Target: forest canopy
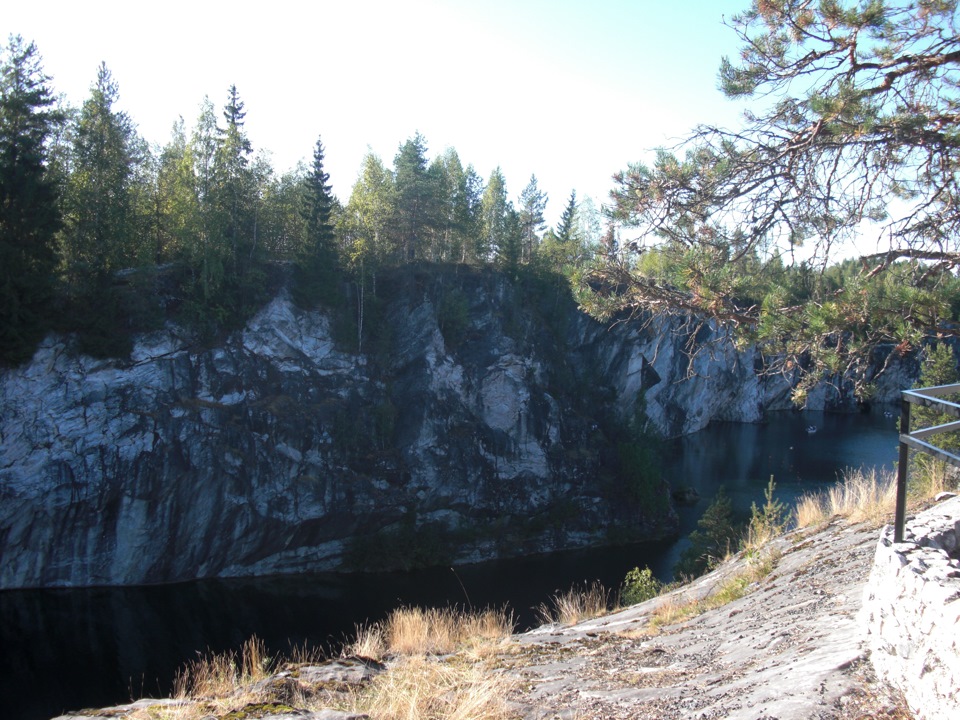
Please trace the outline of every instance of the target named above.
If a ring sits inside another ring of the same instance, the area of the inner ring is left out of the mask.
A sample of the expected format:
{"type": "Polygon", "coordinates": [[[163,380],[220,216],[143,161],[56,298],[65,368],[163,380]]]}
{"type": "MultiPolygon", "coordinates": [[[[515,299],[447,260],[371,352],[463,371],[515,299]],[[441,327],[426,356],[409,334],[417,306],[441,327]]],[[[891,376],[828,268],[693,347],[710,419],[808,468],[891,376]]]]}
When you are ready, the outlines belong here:
{"type": "Polygon", "coordinates": [[[278,174],[264,149],[254,148],[244,128],[248,110],[236,85],[226,89],[221,107],[204,97],[194,122],[177,121],[166,144],[152,146],[139,137],[135,121],[117,108],[120,89],[107,66],[101,65],[80,108],[58,102],[35,45],[12,36],[0,59],[0,364],[23,363],[50,328],[77,333],[82,351],[99,355],[124,354],[131,332],[151,323],[150,298],[207,337],[239,326],[268,295],[278,268],[292,269],[294,299],[303,306],[352,302],[358,348],[363,343],[365,302],[376,297],[379,270],[424,262],[491,265],[511,274],[557,272],[570,280],[584,308],[605,319],[680,314],[690,331],[707,324],[761,349],[768,372],[788,372],[800,381],[795,399],[802,404],[807,387],[824,378],[850,383],[865,397],[875,366],[959,331],[960,195],[956,178],[960,137],[960,54],[956,0],[757,0],[727,22],[740,52],[719,62],[718,83],[723,94],[746,105],[740,128],[700,127],[683,143],[614,175],[609,205],[601,210],[572,191],[554,229],[544,223],[548,199],[534,174],[517,194],[497,166],[484,178],[451,147],[431,156],[426,138],[417,133],[400,143],[392,160],[367,153],[348,198],[333,196],[319,136],[306,163],[278,174]]]}
{"type": "Polygon", "coordinates": [[[375,291],[378,268],[420,262],[491,264],[513,273],[524,267],[558,271],[590,257],[598,238],[598,212],[592,202],[570,203],[558,233],[546,228],[544,215],[548,199],[532,175],[514,202],[498,167],[485,180],[450,147],[430,159],[426,138],[417,133],[399,145],[391,167],[371,151],[364,159],[350,196],[344,202],[333,195],[324,163],[325,148],[318,136],[309,161],[286,173],[276,173],[265,150],[254,148],[245,130],[246,108],[237,86],[228,87],[220,109],[206,97],[192,126],[180,118],[165,145],[151,146],[139,136],[134,119],[118,109],[119,87],[110,70],[102,63],[80,108],[60,105],[35,45],[13,35],[0,58],[0,316],[0,363],[15,364],[29,358],[42,335],[51,328],[78,331],[82,350],[99,355],[123,354],[131,329],[144,323],[146,308],[130,307],[130,299],[155,296],[158,271],[174,281],[165,291],[179,318],[207,335],[237,326],[266,298],[271,273],[282,265],[293,266],[294,298],[303,305],[338,302],[344,282],[375,291]],[[121,287],[139,284],[134,292],[121,293],[121,287]]]}

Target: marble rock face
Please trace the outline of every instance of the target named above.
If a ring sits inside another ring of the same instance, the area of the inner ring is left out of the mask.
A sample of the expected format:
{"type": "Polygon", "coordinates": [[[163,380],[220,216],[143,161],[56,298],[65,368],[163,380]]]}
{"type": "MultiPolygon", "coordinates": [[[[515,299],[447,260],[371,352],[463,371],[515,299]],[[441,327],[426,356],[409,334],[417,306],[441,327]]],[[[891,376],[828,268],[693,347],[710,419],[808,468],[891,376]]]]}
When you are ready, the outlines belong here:
{"type": "MultiPolygon", "coordinates": [[[[694,432],[713,420],[756,421],[768,410],[789,407],[790,381],[757,372],[761,362],[755,351],[738,351],[722,336],[700,328],[713,348],[692,361],[682,352],[690,332],[677,320],[600,325],[566,301],[546,315],[500,275],[476,271],[455,276],[462,315],[454,333],[443,302],[452,279],[434,276],[394,288],[382,311],[379,341],[354,351],[335,341],[329,313],[298,309],[283,291],[238,331],[216,346],[201,346],[177,325],[136,339],[130,358],[100,361],[73,352],[70,338],[49,336],[29,364],[0,373],[0,588],[136,584],[234,576],[472,561],[668,535],[677,527],[665,482],[638,494],[625,489],[617,454],[619,430],[638,419],[665,437],[694,432]]],[[[823,405],[850,402],[822,394],[823,405]]]]}

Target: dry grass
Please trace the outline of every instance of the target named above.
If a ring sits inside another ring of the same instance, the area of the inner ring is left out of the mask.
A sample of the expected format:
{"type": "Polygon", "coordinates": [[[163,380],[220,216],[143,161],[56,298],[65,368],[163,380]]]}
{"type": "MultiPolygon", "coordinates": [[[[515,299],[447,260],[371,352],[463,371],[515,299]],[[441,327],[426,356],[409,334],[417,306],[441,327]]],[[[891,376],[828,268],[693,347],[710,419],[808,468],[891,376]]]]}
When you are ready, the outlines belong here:
{"type": "Polygon", "coordinates": [[[397,609],[382,623],[357,628],[356,639],[344,647],[344,655],[357,655],[380,660],[390,655],[407,655],[447,654],[462,649],[471,649],[475,651],[486,645],[493,645],[511,636],[514,628],[513,615],[505,610],[486,610],[475,613],[467,613],[448,608],[444,609],[423,609],[414,607],[397,609]]]}
{"type": "Polygon", "coordinates": [[[928,456],[922,456],[917,458],[911,470],[908,485],[909,498],[915,501],[922,501],[932,499],[942,492],[955,490],[956,484],[956,470],[943,460],[928,456]]]}
{"type": "Polygon", "coordinates": [[[506,720],[512,714],[505,700],[511,689],[511,682],[502,674],[497,674],[484,667],[482,663],[461,663],[445,662],[421,655],[403,658],[356,695],[351,703],[351,711],[365,713],[378,720],[506,720]]]}
{"type": "Polygon", "coordinates": [[[698,599],[679,593],[665,597],[664,601],[656,607],[650,615],[649,624],[654,629],[684,621],[712,609],[723,606],[746,595],[754,584],[768,576],[774,569],[781,556],[781,551],[769,547],[762,551],[745,551],[743,555],[747,560],[745,567],[722,580],[705,598],[698,599]]]}
{"type": "Polygon", "coordinates": [[[696,599],[680,595],[670,595],[656,607],[650,615],[649,623],[652,628],[657,629],[664,626],[668,626],[685,620],[700,614],[703,610],[696,599]]]}
{"type": "Polygon", "coordinates": [[[585,585],[581,588],[575,586],[563,593],[553,596],[549,603],[543,603],[537,609],[537,613],[545,623],[556,623],[570,625],[589,619],[601,616],[609,612],[611,608],[610,601],[610,593],[597,581],[588,586],[585,585]]]}
{"type": "Polygon", "coordinates": [[[381,623],[365,626],[355,625],[355,637],[353,641],[344,645],[342,656],[356,656],[380,660],[386,655],[387,649],[381,623]]]}
{"type": "Polygon", "coordinates": [[[860,470],[847,470],[841,482],[836,484],[826,492],[803,496],[796,504],[795,513],[796,525],[800,528],[819,525],[835,517],[842,517],[856,523],[866,522],[876,526],[882,525],[893,511],[896,494],[896,475],[892,471],[860,470]]]}
{"type": "MultiPolygon", "coordinates": [[[[513,635],[513,615],[505,610],[487,610],[473,614],[446,609],[401,608],[393,612],[383,623],[357,628],[357,639],[344,647],[343,655],[360,655],[378,660],[393,657],[386,670],[369,683],[335,692],[316,692],[308,687],[291,686],[289,682],[267,683],[273,669],[285,663],[273,662],[266,656],[264,644],[254,636],[243,647],[241,653],[210,654],[188,664],[176,678],[176,705],[158,703],[135,711],[128,715],[129,720],[202,720],[207,718],[264,717],[273,714],[332,708],[366,713],[377,720],[391,720],[395,718],[435,720],[501,719],[509,715],[504,700],[511,686],[507,679],[491,670],[483,658],[500,650],[504,641],[513,635]]],[[[321,654],[304,647],[291,650],[296,663],[319,663],[321,654]]]]}
{"type": "Polygon", "coordinates": [[[245,687],[269,676],[274,663],[267,657],[264,643],[254,636],[244,643],[239,659],[235,652],[231,651],[221,654],[208,654],[188,663],[176,677],[174,683],[174,697],[179,699],[194,698],[213,698],[222,697],[235,693],[245,687]]]}

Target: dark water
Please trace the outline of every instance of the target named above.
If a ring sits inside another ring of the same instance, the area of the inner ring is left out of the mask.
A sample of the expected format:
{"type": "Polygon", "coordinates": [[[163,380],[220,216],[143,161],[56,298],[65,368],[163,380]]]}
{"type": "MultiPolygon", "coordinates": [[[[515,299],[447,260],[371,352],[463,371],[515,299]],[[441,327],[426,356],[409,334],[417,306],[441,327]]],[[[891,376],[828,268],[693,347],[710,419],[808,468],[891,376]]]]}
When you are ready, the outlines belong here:
{"type": "MultiPolygon", "coordinates": [[[[369,576],[320,575],[233,581],[209,581],[143,588],[0,592],[0,693],[4,717],[13,720],[46,720],[64,711],[115,704],[136,697],[167,694],[176,670],[199,653],[236,649],[254,633],[275,653],[305,644],[336,649],[358,623],[379,620],[398,605],[510,607],[521,630],[536,623],[534,608],[570,585],[597,580],[614,589],[631,567],[647,565],[664,581],[685,543],[681,541],[565,553],[554,556],[410,573],[369,576]]],[[[765,425],[719,424],[695,435],[663,445],[667,472],[675,486],[692,485],[704,499],[694,507],[680,508],[682,535],[689,533],[721,483],[741,511],[748,512],[751,502],[763,503],[763,492],[771,475],[775,476],[778,497],[786,502],[805,492],[829,486],[846,467],[892,467],[897,455],[895,420],[879,412],[867,415],[781,414],[765,425]],[[805,432],[810,424],[818,426],[815,434],[805,432]]]]}

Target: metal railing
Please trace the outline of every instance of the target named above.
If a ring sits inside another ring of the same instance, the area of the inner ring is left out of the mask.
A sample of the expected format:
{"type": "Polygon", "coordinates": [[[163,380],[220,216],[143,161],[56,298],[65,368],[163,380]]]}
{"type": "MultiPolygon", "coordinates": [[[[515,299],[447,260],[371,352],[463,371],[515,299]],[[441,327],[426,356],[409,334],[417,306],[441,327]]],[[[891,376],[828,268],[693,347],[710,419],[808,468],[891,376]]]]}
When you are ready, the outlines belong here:
{"type": "Polygon", "coordinates": [[[946,396],[960,393],[960,384],[953,384],[902,391],[896,507],[894,531],[894,542],[903,542],[904,529],[906,514],[907,474],[910,448],[939,458],[955,466],[960,467],[960,456],[938,447],[925,440],[930,437],[941,433],[960,430],[960,404],[943,399],[946,396]],[[912,404],[929,408],[959,420],[911,431],[910,426],[912,404]]]}

